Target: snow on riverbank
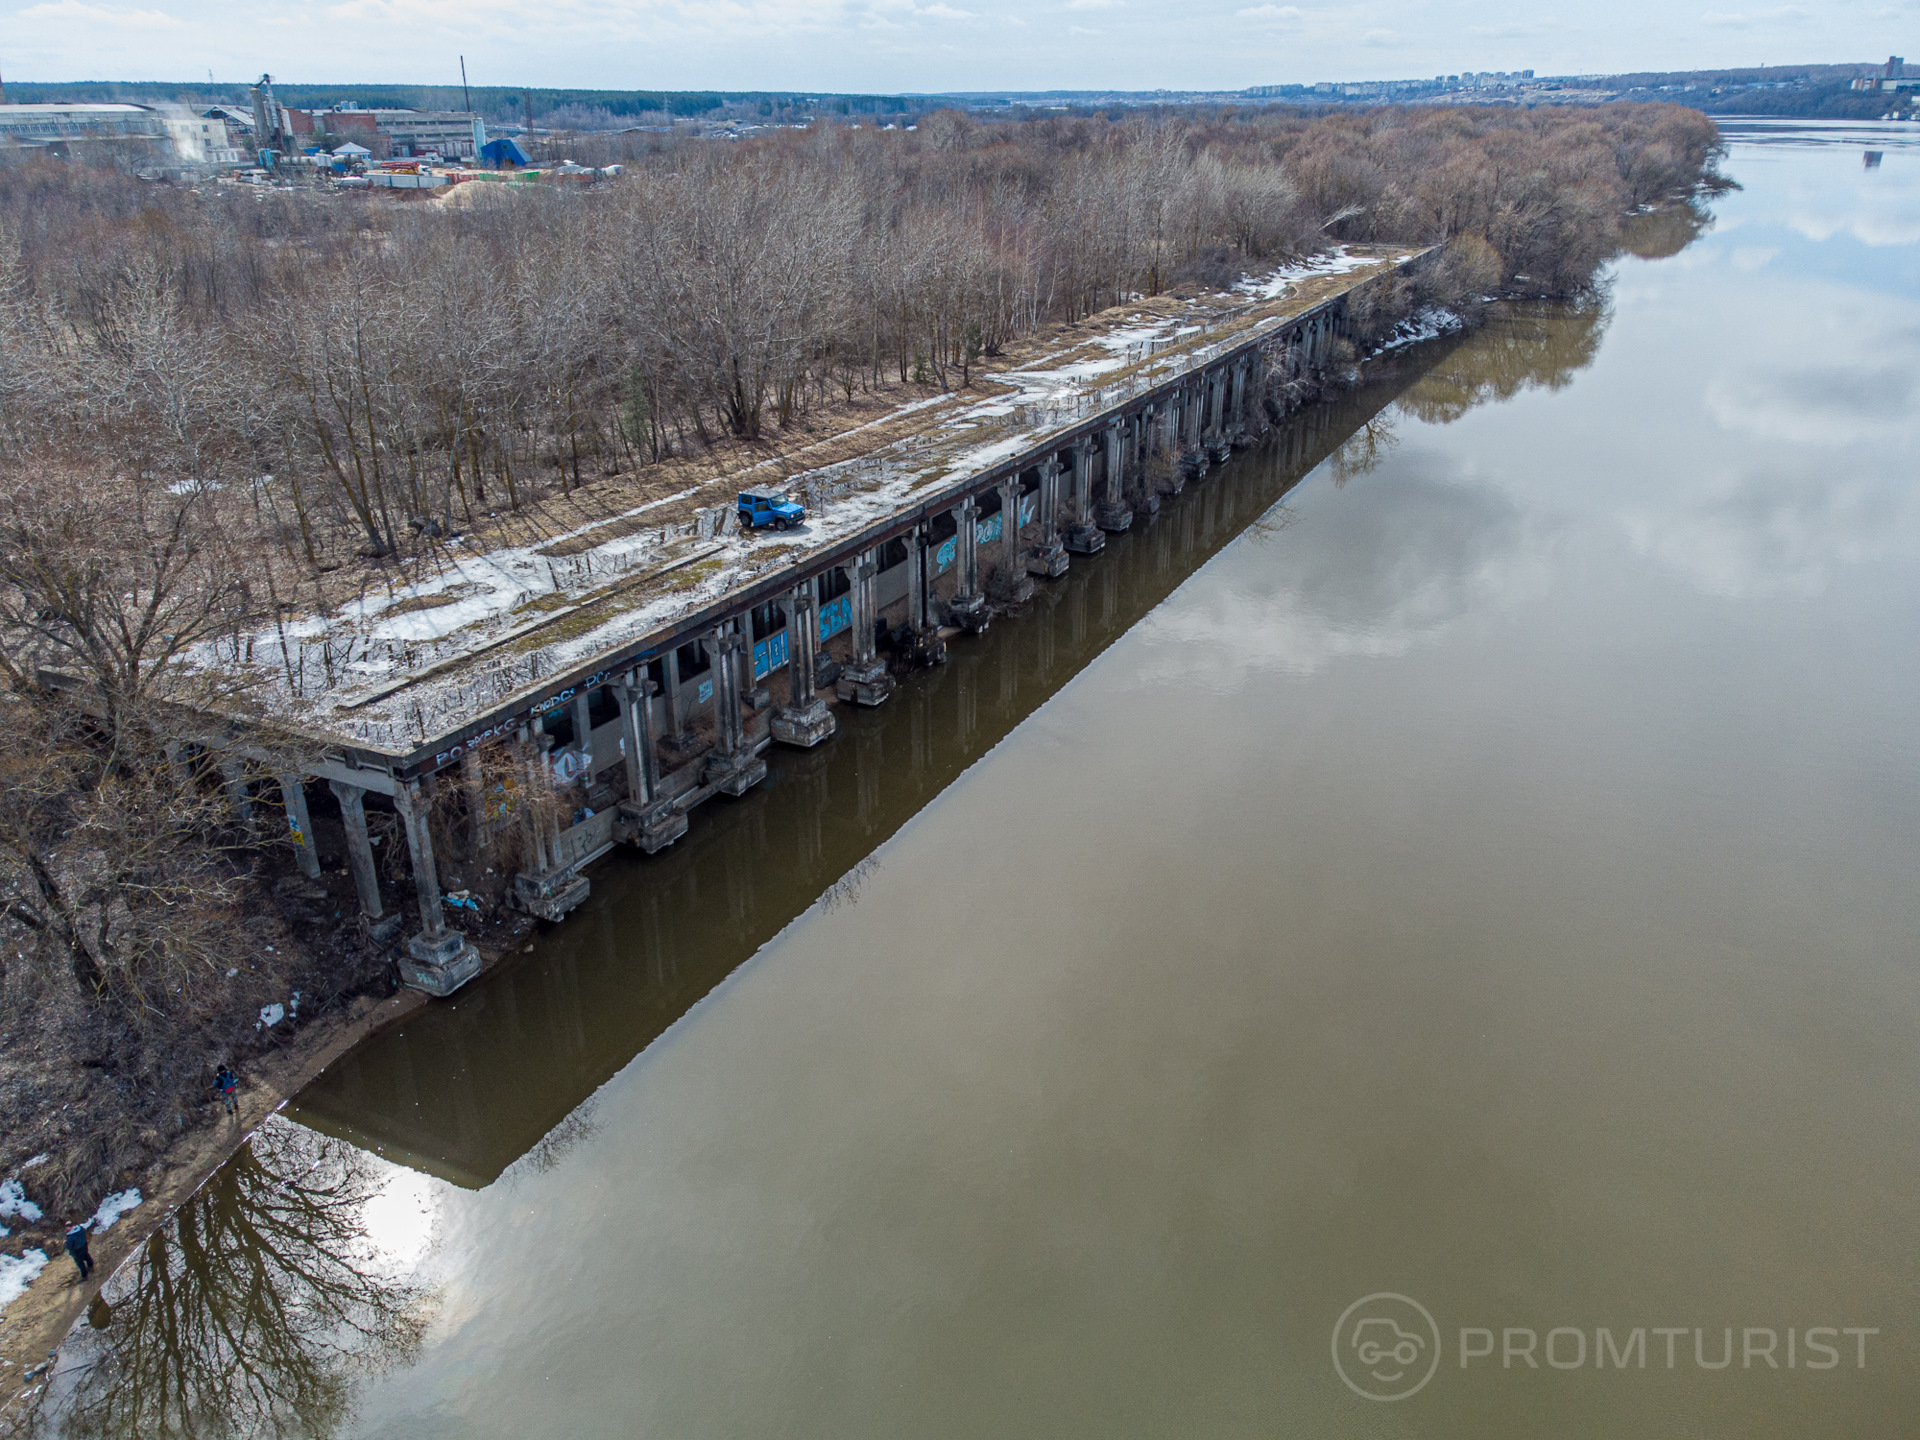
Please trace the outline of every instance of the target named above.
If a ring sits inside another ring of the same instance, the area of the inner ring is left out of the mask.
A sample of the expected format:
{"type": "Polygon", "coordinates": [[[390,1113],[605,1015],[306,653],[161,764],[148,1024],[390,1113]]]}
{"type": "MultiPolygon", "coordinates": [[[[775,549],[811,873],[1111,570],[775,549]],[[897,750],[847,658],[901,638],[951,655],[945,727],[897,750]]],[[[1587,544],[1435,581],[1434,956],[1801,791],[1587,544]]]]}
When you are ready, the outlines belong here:
{"type": "Polygon", "coordinates": [[[138,1207],[143,1202],[139,1188],[130,1188],[125,1190],[111,1193],[104,1198],[88,1223],[90,1231],[101,1233],[112,1227],[124,1214],[138,1207]]]}
{"type": "Polygon", "coordinates": [[[1460,331],[1465,328],[1465,320],[1450,309],[1431,307],[1420,311],[1397,324],[1384,340],[1369,353],[1369,358],[1460,331]]]}

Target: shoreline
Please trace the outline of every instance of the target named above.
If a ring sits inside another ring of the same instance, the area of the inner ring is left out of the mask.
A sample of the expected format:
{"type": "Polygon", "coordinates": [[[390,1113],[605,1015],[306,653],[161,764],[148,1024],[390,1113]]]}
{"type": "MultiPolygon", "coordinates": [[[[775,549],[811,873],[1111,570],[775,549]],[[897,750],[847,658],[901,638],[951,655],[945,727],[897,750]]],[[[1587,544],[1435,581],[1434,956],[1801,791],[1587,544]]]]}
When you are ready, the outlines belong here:
{"type": "MultiPolygon", "coordinates": [[[[183,1135],[168,1150],[164,1180],[137,1207],[89,1245],[96,1264],[92,1278],[81,1284],[65,1251],[55,1251],[25,1292],[0,1313],[0,1426],[15,1434],[42,1390],[43,1374],[28,1382],[25,1374],[53,1358],[93,1299],[127,1260],[177,1213],[258,1129],[314,1078],[372,1034],[419,1011],[432,1001],[426,993],[404,988],[383,1001],[361,996],[344,1015],[320,1022],[288,1047],[264,1057],[252,1068],[240,1094],[238,1117],[230,1120],[216,1108],[209,1122],[183,1135]]],[[[490,970],[526,938],[518,933],[507,937],[511,943],[482,967],[490,970]]]]}

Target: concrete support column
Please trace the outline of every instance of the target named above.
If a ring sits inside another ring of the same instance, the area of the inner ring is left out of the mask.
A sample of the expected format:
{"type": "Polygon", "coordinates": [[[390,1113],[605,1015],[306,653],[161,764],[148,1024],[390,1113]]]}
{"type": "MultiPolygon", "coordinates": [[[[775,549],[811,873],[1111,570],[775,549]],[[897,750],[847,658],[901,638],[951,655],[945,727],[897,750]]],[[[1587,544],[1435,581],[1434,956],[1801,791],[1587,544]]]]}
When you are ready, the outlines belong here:
{"type": "Polygon", "coordinates": [[[651,683],[638,667],[624,672],[615,682],[614,689],[620,703],[624,745],[624,770],[628,788],[628,799],[650,806],[657,798],[658,786],[657,757],[654,752],[648,708],[651,683]]]}
{"type": "Polygon", "coordinates": [[[663,658],[664,694],[666,709],[666,733],[671,737],[682,736],[686,731],[686,719],[681,700],[681,679],[677,646],[668,650],[663,658]]]}
{"type": "Polygon", "coordinates": [[[966,496],[953,511],[956,524],[956,592],[949,604],[949,617],[952,623],[970,633],[979,634],[989,627],[989,611],[979,581],[978,552],[978,504],[973,496],[966,496]]]}
{"type": "Polygon", "coordinates": [[[837,682],[837,694],[844,701],[873,706],[882,703],[893,691],[893,679],[876,656],[874,644],[876,576],[878,568],[876,552],[869,550],[858,555],[848,570],[851,586],[852,658],[837,682]]]}
{"type": "Polygon", "coordinates": [[[719,750],[731,758],[740,749],[742,737],[741,705],[738,659],[742,644],[737,621],[729,621],[711,631],[707,643],[713,657],[716,742],[719,750]]]}
{"type": "Polygon", "coordinates": [[[257,834],[254,808],[249,793],[244,763],[235,758],[220,761],[219,768],[235,820],[244,830],[250,841],[257,834]]]}
{"type": "Polygon", "coordinates": [[[467,799],[473,858],[478,862],[486,859],[491,847],[491,827],[486,812],[486,798],[480,748],[476,745],[466,751],[461,763],[461,783],[467,799]]]}
{"type": "MultiPolygon", "coordinates": [[[[581,686],[577,690],[572,703],[572,716],[574,731],[574,744],[584,757],[591,756],[591,718],[590,693],[587,687],[581,686]]],[[[591,787],[591,758],[587,762],[590,770],[582,773],[589,790],[591,787]]]]}
{"type": "Polygon", "coordinates": [[[1084,436],[1075,443],[1071,453],[1072,475],[1069,488],[1068,527],[1064,542],[1066,549],[1073,553],[1094,554],[1104,547],[1104,533],[1093,523],[1092,466],[1094,441],[1084,436]]]}
{"type": "Polygon", "coordinates": [[[1018,474],[1002,480],[997,487],[1002,504],[1001,562],[1006,573],[1010,576],[1024,571],[1020,556],[1021,546],[1020,502],[1021,488],[1018,474]]]}
{"type": "Polygon", "coordinates": [[[806,581],[794,587],[788,599],[789,677],[790,706],[797,710],[817,701],[816,667],[819,627],[817,601],[812,581],[806,581]]]}
{"type": "Polygon", "coordinates": [[[1057,579],[1067,572],[1069,564],[1068,553],[1060,538],[1060,494],[1063,472],[1056,454],[1049,454],[1039,468],[1038,520],[1041,533],[1039,543],[1028,552],[1027,563],[1028,573],[1057,579]]]}
{"type": "Polygon", "coordinates": [[[615,822],[616,838],[653,854],[686,833],[687,816],[659,798],[658,763],[649,715],[651,683],[641,666],[624,672],[613,684],[621,709],[625,772],[628,788],[627,798],[620,804],[615,822]]]}
{"type": "Polygon", "coordinates": [[[788,604],[789,670],[789,704],[773,713],[770,730],[776,742],[809,749],[832,735],[838,726],[833,713],[817,693],[815,659],[819,625],[817,603],[811,580],[798,585],[790,593],[788,604]]]}
{"type": "Polygon", "coordinates": [[[339,781],[328,781],[341,809],[350,871],[354,880],[363,915],[370,921],[379,921],[384,915],[371,843],[364,810],[364,788],[339,781]]]}
{"type": "Polygon", "coordinates": [[[427,808],[418,779],[402,781],[395,789],[394,801],[405,831],[416,892],[416,899],[421,921],[421,936],[435,941],[447,931],[437,873],[437,864],[432,845],[427,808]]]}
{"type": "Polygon", "coordinates": [[[422,931],[409,939],[406,952],[399,962],[402,979],[409,985],[440,997],[451,993],[478,973],[481,957],[466,937],[446,926],[427,811],[417,779],[403,781],[395,788],[395,804],[405,827],[422,925],[422,931]]]}
{"type": "Polygon", "coordinates": [[[1104,498],[1096,509],[1095,522],[1101,531],[1118,532],[1127,530],[1133,522],[1133,512],[1125,500],[1124,475],[1126,440],[1123,421],[1117,420],[1108,425],[1104,435],[1105,455],[1105,475],[1104,498]]]}
{"type": "Polygon", "coordinates": [[[1032,597],[1033,583],[1027,572],[1020,533],[1021,528],[1019,512],[1021,493],[1020,477],[1016,474],[1002,480],[997,487],[1002,506],[1001,559],[1002,570],[1000,598],[1003,604],[1018,605],[1032,597]]]}
{"type": "Polygon", "coordinates": [[[870,662],[875,658],[876,591],[878,563],[876,552],[869,550],[858,555],[849,573],[852,582],[850,614],[852,635],[852,658],[856,666],[870,662]]]}
{"type": "Polygon", "coordinates": [[[545,822],[536,811],[535,800],[546,787],[540,755],[540,748],[535,739],[533,727],[522,724],[518,740],[522,770],[521,818],[535,872],[546,872],[550,865],[545,822]]]}
{"type": "Polygon", "coordinates": [[[304,777],[298,774],[282,774],[277,777],[287,818],[290,838],[300,872],[310,879],[319,879],[321,871],[304,788],[304,777]]]}
{"type": "Polygon", "coordinates": [[[742,668],[754,664],[747,652],[747,638],[741,634],[741,617],[716,627],[706,642],[714,658],[714,753],[707,758],[707,782],[729,795],[743,795],[766,778],[766,761],[758,756],[739,717],[742,668]]]}
{"type": "Polygon", "coordinates": [[[557,922],[590,894],[590,882],[562,862],[556,820],[543,812],[554,791],[549,753],[553,737],[537,727],[522,724],[517,742],[522,771],[521,817],[531,868],[515,873],[508,898],[514,907],[539,918],[557,922]]]}
{"type": "Polygon", "coordinates": [[[906,659],[914,666],[929,666],[945,663],[946,648],[933,615],[929,592],[930,565],[928,554],[931,538],[929,527],[922,523],[908,536],[908,603],[906,659]]]}
{"type": "Polygon", "coordinates": [[[1040,498],[1039,513],[1042,543],[1052,543],[1058,538],[1059,524],[1059,497],[1062,468],[1056,455],[1049,455],[1040,466],[1040,498]]]}
{"type": "Polygon", "coordinates": [[[907,538],[907,627],[916,634],[928,627],[929,621],[927,597],[927,571],[926,536],[923,527],[917,527],[907,538]]]}

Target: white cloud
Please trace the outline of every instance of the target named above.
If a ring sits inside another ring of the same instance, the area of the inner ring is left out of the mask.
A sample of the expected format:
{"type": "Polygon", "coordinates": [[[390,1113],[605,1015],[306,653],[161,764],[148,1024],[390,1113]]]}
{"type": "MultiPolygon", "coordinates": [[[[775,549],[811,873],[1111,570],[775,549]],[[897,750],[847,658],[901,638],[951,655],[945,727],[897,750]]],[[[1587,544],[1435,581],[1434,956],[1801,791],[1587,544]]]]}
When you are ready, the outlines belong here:
{"type": "Polygon", "coordinates": [[[1068,0],[1066,8],[1070,10],[1095,10],[1111,8],[1115,8],[1123,4],[1125,0],[1068,0]]]}
{"type": "Polygon", "coordinates": [[[17,18],[25,20],[75,20],[125,27],[148,29],[185,29],[185,22],[166,12],[154,10],[123,9],[90,5],[77,0],[52,0],[19,11],[17,18]]]}
{"type": "Polygon", "coordinates": [[[934,18],[954,20],[966,20],[975,18],[974,12],[960,9],[942,3],[916,9],[915,14],[934,18]]]}
{"type": "Polygon", "coordinates": [[[1238,10],[1236,14],[1239,18],[1265,24],[1297,24],[1304,19],[1303,11],[1294,6],[1283,6],[1268,3],[1238,10]]]}
{"type": "Polygon", "coordinates": [[[1102,30],[1075,25],[1069,28],[1068,35],[1085,36],[1096,36],[1102,34],[1102,30]]]}
{"type": "Polygon", "coordinates": [[[1363,37],[1363,43],[1371,47],[1387,47],[1401,44],[1401,38],[1397,32],[1386,29],[1374,29],[1365,33],[1363,37]]]}
{"type": "Polygon", "coordinates": [[[1747,28],[1764,24],[1808,19],[1808,12],[1797,6],[1787,5],[1754,12],[1707,12],[1702,15],[1702,22],[1709,25],[1727,28],[1747,28]]]}

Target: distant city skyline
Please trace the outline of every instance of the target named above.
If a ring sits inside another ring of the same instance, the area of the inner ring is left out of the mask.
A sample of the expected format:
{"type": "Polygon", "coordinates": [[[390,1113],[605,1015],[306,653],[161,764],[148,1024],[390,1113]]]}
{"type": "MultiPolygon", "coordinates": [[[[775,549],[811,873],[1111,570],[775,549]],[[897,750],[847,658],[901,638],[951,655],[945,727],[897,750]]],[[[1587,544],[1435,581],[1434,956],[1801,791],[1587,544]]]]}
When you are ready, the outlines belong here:
{"type": "Polygon", "coordinates": [[[11,80],[192,80],[211,71],[222,86],[272,73],[288,82],[458,84],[461,53],[473,84],[556,87],[764,90],[894,93],[1006,89],[1235,90],[1257,85],[1399,79],[1469,71],[1534,69],[1540,75],[1863,61],[1907,50],[1920,0],[1823,0],[1818,4],[1617,0],[1600,8],[1493,0],[1366,0],[1338,6],[1253,0],[1031,0],[551,0],[534,13],[506,0],[302,0],[269,8],[215,0],[0,0],[0,74],[11,80]]]}

